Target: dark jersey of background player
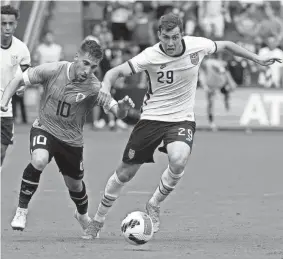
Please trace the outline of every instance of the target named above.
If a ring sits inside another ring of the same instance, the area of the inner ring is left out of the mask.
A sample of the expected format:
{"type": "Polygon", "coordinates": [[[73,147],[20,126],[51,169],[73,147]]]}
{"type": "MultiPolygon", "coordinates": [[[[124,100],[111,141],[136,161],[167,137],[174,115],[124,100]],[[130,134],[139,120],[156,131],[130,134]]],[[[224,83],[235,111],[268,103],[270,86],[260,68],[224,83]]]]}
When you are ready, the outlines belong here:
{"type": "MultiPolygon", "coordinates": [[[[83,146],[83,127],[88,113],[96,103],[96,99],[98,95],[101,83],[94,75],[82,82],[75,81],[70,80],[69,71],[72,63],[63,61],[62,62],[50,63],[41,65],[34,68],[30,68],[24,75],[24,80],[26,85],[41,83],[44,88],[44,92],[40,104],[39,116],[33,124],[34,127],[43,129],[60,140],[72,146],[83,146]]],[[[107,112],[115,102],[113,99],[102,105],[107,112]]]]}

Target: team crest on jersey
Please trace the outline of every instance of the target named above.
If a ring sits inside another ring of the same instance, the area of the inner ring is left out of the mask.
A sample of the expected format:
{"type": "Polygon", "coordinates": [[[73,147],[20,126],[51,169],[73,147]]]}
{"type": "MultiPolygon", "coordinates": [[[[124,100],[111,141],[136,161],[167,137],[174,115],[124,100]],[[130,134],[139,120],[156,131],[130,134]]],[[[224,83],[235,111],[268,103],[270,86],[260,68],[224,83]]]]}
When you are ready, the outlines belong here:
{"type": "Polygon", "coordinates": [[[76,102],[83,101],[81,100],[85,99],[86,96],[84,94],[80,93],[78,93],[76,97],[76,102]]]}
{"type": "Polygon", "coordinates": [[[133,159],[135,155],[135,150],[129,149],[128,156],[130,159],[133,159]]]}
{"type": "Polygon", "coordinates": [[[195,53],[190,54],[190,58],[191,62],[193,65],[197,65],[199,62],[199,56],[197,52],[195,53]]]}
{"type": "Polygon", "coordinates": [[[18,56],[16,55],[12,55],[11,58],[11,62],[12,66],[14,66],[18,64],[18,56]]]}

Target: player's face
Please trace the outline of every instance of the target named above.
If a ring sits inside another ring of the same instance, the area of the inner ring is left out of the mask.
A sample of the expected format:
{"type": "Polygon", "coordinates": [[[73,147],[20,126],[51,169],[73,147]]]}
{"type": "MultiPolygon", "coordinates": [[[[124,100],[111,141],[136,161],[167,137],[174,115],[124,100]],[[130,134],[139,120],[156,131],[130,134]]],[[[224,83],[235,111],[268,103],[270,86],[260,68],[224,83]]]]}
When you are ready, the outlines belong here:
{"type": "Polygon", "coordinates": [[[76,80],[80,82],[82,82],[84,81],[94,73],[97,68],[99,64],[100,60],[96,59],[89,55],[89,53],[79,53],[75,58],[75,70],[76,80]]]}
{"type": "Polygon", "coordinates": [[[17,21],[15,15],[12,15],[5,14],[1,15],[1,37],[4,39],[11,38],[13,35],[17,26],[17,21]]]}
{"type": "Polygon", "coordinates": [[[181,53],[182,51],[182,34],[179,27],[175,27],[173,30],[169,31],[164,30],[158,31],[158,36],[163,48],[167,55],[172,56],[174,56],[181,53]]]}

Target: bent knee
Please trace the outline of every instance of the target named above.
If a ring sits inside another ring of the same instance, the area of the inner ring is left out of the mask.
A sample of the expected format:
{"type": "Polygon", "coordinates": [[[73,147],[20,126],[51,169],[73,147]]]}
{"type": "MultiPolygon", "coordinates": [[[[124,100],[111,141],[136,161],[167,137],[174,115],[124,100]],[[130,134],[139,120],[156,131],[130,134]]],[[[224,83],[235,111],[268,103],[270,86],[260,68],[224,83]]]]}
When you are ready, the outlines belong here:
{"type": "Polygon", "coordinates": [[[75,181],[73,182],[69,182],[67,183],[66,181],[66,185],[69,190],[73,192],[81,192],[83,188],[82,182],[81,181],[79,182],[75,181]]]}
{"type": "Polygon", "coordinates": [[[183,153],[176,153],[170,156],[169,159],[169,165],[172,172],[176,174],[181,174],[184,170],[187,163],[190,155],[190,150],[189,152],[185,154],[183,153]]]}
{"type": "Polygon", "coordinates": [[[122,162],[122,163],[118,168],[116,171],[117,176],[120,182],[125,183],[131,180],[135,175],[139,168],[140,168],[141,164],[129,164],[122,162]]]}
{"type": "Polygon", "coordinates": [[[49,162],[49,152],[46,150],[41,149],[40,151],[39,149],[34,151],[33,151],[32,155],[31,160],[32,165],[38,170],[42,171],[46,166],[49,162]]]}

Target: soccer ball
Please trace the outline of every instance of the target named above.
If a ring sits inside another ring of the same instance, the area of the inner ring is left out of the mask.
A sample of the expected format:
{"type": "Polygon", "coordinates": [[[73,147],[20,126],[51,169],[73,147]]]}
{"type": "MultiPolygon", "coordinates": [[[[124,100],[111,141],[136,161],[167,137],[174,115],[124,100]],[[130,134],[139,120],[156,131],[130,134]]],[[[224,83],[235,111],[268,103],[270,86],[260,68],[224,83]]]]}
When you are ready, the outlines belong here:
{"type": "Polygon", "coordinates": [[[123,220],[121,224],[121,228],[122,234],[127,242],[133,245],[141,245],[146,243],[152,238],[153,234],[153,224],[151,219],[150,216],[143,212],[139,211],[135,211],[127,215],[125,219],[123,220]]]}

